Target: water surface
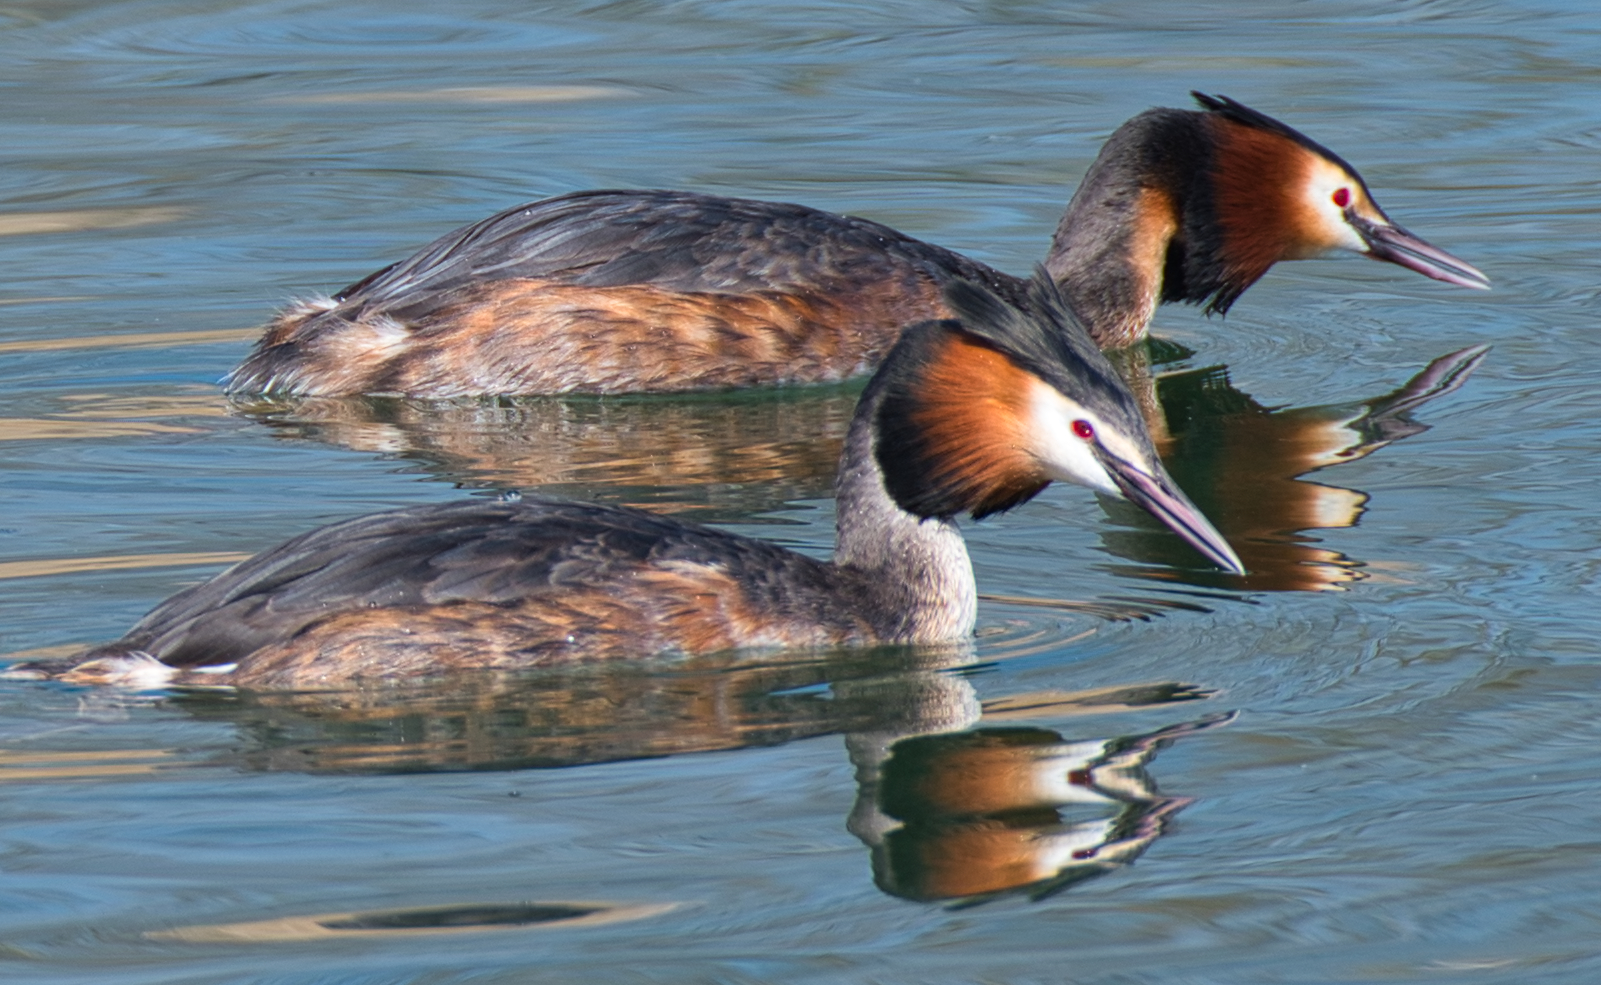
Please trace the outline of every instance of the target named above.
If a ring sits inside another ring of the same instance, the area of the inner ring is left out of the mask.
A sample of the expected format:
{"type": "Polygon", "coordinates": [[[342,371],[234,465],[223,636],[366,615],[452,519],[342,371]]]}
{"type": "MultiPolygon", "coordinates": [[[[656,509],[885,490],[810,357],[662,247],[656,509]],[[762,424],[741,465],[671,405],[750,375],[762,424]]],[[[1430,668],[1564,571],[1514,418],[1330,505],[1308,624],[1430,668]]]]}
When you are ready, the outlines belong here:
{"type": "Polygon", "coordinates": [[[1053,488],[1022,510],[967,529],[986,600],[972,649],[814,653],[605,668],[323,698],[227,693],[129,697],[22,681],[0,682],[0,973],[10,982],[994,981],[999,982],[1594,982],[1601,973],[1597,691],[1597,338],[1601,37],[1590,5],[1560,0],[1316,4],[754,3],[141,2],[15,3],[0,12],[0,457],[0,650],[51,654],[115,636],[172,591],[313,525],[373,509],[531,487],[679,512],[821,553],[833,540],[829,480],[854,388],[664,400],[228,403],[215,386],[273,307],[296,295],[339,289],[451,228],[524,200],[590,187],[671,187],[796,201],[877,219],[1020,274],[1041,258],[1070,190],[1112,128],[1141,109],[1220,91],[1298,126],[1354,163],[1395,219],[1488,272],[1496,290],[1472,294],[1353,257],[1277,267],[1222,320],[1165,308],[1156,321],[1175,466],[1262,574],[1254,584],[1213,577],[1171,540],[1077,489],[1053,488]],[[1372,419],[1436,358],[1485,342],[1495,347],[1469,380],[1398,419],[1372,419]]]}

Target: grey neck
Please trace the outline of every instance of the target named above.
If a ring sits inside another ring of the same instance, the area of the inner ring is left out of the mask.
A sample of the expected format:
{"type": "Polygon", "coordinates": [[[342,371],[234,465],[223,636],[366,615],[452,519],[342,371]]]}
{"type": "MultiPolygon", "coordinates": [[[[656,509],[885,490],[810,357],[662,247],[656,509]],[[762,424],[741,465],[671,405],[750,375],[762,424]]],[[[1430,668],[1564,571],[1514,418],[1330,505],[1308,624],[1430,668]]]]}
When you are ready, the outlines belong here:
{"type": "Polygon", "coordinates": [[[1045,267],[1050,276],[1058,284],[1097,343],[1103,346],[1123,345],[1138,338],[1146,331],[1162,293],[1162,266],[1134,240],[1139,199],[1138,189],[1089,183],[1099,175],[1092,171],[1073,199],[1057,231],[1045,267]]]}
{"type": "Polygon", "coordinates": [[[835,564],[860,573],[868,595],[862,601],[863,610],[886,642],[923,643],[965,639],[971,635],[976,621],[976,584],[964,541],[954,521],[935,518],[923,519],[903,509],[888,495],[874,452],[874,421],[881,396],[876,381],[863,396],[849,431],[836,484],[837,534],[835,564]]]}
{"type": "Polygon", "coordinates": [[[1171,110],[1152,110],[1135,117],[1112,135],[1078,187],[1056,231],[1044,268],[1061,288],[1092,335],[1102,347],[1125,345],[1142,337],[1165,291],[1163,282],[1169,246],[1175,236],[1183,236],[1181,215],[1186,207],[1187,181],[1195,165],[1192,139],[1179,140],[1181,147],[1167,147],[1177,137],[1192,137],[1197,114],[1171,110]]]}

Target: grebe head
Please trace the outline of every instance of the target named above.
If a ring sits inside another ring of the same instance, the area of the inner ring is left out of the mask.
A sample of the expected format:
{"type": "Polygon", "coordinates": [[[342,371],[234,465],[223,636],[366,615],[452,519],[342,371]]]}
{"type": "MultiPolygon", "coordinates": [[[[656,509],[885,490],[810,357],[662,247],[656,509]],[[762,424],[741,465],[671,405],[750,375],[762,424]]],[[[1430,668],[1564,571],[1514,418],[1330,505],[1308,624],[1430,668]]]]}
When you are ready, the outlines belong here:
{"type": "Polygon", "coordinates": [[[1465,287],[1487,290],[1489,282],[1482,272],[1395,225],[1375,201],[1361,176],[1341,157],[1292,128],[1227,97],[1191,93],[1204,108],[1212,152],[1210,197],[1217,241],[1213,245],[1222,280],[1208,310],[1223,311],[1276,261],[1308,258],[1343,249],[1391,262],[1438,280],[1465,287]]]}
{"type": "Polygon", "coordinates": [[[875,452],[887,491],[902,508],[918,516],[948,518],[965,511],[976,519],[1024,503],[1055,479],[1126,498],[1148,510],[1218,566],[1243,575],[1244,566],[1222,536],[1178,488],[1160,462],[1136,399],[1073,315],[1058,289],[1041,269],[1030,284],[1028,313],[1006,303],[984,288],[962,280],[945,288],[945,301],[957,319],[911,326],[886,360],[873,389],[880,391],[875,452]]]}

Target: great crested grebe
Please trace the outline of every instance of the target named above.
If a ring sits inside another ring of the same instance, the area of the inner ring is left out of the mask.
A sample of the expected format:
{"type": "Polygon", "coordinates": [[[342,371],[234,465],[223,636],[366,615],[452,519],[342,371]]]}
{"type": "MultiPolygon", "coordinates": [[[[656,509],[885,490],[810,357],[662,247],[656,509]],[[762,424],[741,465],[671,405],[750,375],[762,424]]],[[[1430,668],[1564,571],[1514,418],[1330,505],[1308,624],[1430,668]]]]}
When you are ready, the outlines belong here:
{"type": "MultiPolygon", "coordinates": [[[[669,392],[839,380],[871,371],[907,323],[949,316],[940,288],[955,278],[986,285],[1010,303],[1023,303],[1027,282],[868,220],[788,204],[667,191],[588,191],[522,205],[459,229],[327,299],[302,301],[281,312],[224,384],[229,392],[338,396],[387,393],[432,398],[494,394],[669,392]]],[[[1158,302],[1185,301],[1221,314],[1276,262],[1344,249],[1387,260],[1445,282],[1487,288],[1485,275],[1391,223],[1353,167],[1298,131],[1229,99],[1194,93],[1203,110],[1152,109],[1129,120],[1111,136],[1066,209],[1044,265],[1103,349],[1141,339],[1158,302]]]]}
{"type": "Polygon", "coordinates": [[[821,561],[765,542],[641,511],[555,499],[473,500],[383,512],[326,526],[286,542],[164,602],[120,640],[83,653],[62,675],[66,680],[139,684],[224,684],[258,687],[326,687],[372,678],[412,678],[464,668],[513,668],[584,660],[747,648],[959,641],[971,635],[976,619],[975,577],[954,517],[963,511],[977,518],[1020,505],[1057,478],[1128,499],[1149,510],[1221,568],[1243,572],[1235,552],[1167,477],[1133,397],[1042,273],[1028,292],[1026,313],[967,281],[946,284],[945,302],[960,320],[923,322],[908,328],[862,394],[843,450],[837,484],[837,544],[833,562],[821,561]]]}

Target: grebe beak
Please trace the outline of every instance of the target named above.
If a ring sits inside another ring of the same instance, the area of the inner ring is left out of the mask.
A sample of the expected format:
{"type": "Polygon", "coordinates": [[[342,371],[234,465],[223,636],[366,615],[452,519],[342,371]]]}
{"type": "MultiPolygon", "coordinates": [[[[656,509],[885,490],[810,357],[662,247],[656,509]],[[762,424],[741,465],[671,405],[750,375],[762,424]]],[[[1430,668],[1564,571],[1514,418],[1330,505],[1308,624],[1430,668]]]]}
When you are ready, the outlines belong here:
{"type": "Polygon", "coordinates": [[[1216,565],[1236,575],[1247,574],[1243,564],[1225,539],[1162,470],[1153,475],[1116,457],[1094,443],[1092,447],[1098,460],[1127,499],[1154,515],[1216,565]]]}
{"type": "Polygon", "coordinates": [[[1472,266],[1435,247],[1398,226],[1365,218],[1348,209],[1344,217],[1367,246],[1368,256],[1397,264],[1437,280],[1473,289],[1489,289],[1491,283],[1484,274],[1472,266]]]}

